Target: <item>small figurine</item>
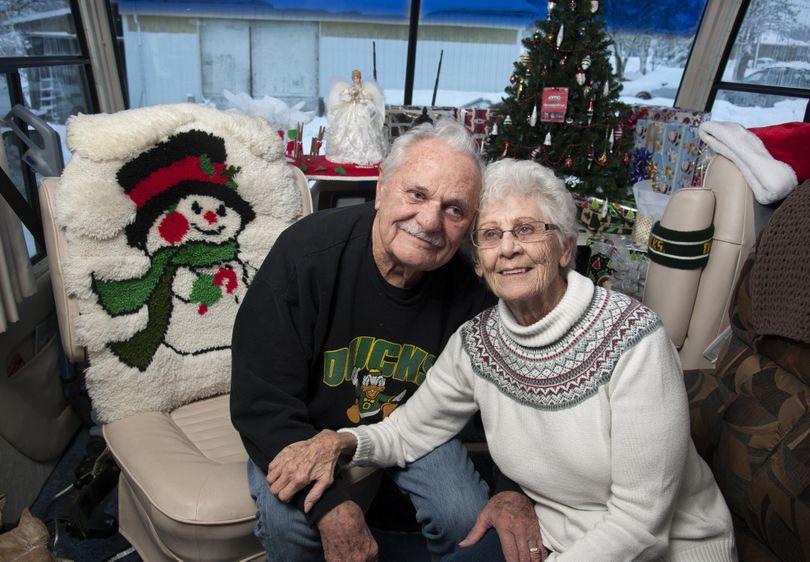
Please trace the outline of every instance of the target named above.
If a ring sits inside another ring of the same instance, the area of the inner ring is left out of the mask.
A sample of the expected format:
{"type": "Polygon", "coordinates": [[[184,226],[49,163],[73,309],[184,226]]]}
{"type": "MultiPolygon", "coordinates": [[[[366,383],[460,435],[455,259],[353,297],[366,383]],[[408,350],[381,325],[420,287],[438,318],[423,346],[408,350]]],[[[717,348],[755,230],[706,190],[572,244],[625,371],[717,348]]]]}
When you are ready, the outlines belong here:
{"type": "Polygon", "coordinates": [[[360,70],[353,70],[352,75],[352,84],[338,82],[333,85],[328,100],[327,109],[326,156],[330,161],[338,163],[375,164],[381,162],[387,152],[388,144],[384,132],[384,120],[385,116],[384,99],[379,87],[373,82],[362,83],[360,70]]]}

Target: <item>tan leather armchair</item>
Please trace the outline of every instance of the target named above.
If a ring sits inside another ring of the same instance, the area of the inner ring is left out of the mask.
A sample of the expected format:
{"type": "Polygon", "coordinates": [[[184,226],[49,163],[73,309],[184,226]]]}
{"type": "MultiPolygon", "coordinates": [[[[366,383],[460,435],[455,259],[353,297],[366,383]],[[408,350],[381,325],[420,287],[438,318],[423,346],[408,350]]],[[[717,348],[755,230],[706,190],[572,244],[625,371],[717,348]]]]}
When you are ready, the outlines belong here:
{"type": "Polygon", "coordinates": [[[739,170],[730,160],[718,155],[713,157],[706,170],[702,187],[684,188],[674,193],[661,220],[661,225],[669,230],[692,231],[703,230],[714,224],[714,232],[707,265],[700,269],[678,269],[650,262],[643,302],[658,313],[668,334],[678,348],[684,369],[708,368],[712,363],[703,356],[705,349],[728,327],[728,310],[734,286],[744,262],[754,246],[756,235],[753,194],[739,170]]]}
{"type": "MultiPolygon", "coordinates": [[[[264,551],[253,534],[256,507],[248,491],[246,466],[247,456],[238,434],[230,422],[228,394],[189,403],[170,412],[149,412],[132,415],[105,425],[103,429],[107,443],[121,471],[119,485],[119,530],[146,561],[180,560],[223,561],[263,559],[264,551]]],[[[59,178],[45,178],[40,189],[41,208],[60,330],[65,349],[71,361],[79,363],[85,359],[84,349],[77,343],[75,329],[78,310],[75,299],[66,293],[63,278],[63,267],[68,255],[64,232],[54,221],[54,196],[59,184],[59,178]]],[[[294,169],[295,184],[300,192],[304,214],[312,213],[312,204],[306,179],[298,169],[294,169]]]]}

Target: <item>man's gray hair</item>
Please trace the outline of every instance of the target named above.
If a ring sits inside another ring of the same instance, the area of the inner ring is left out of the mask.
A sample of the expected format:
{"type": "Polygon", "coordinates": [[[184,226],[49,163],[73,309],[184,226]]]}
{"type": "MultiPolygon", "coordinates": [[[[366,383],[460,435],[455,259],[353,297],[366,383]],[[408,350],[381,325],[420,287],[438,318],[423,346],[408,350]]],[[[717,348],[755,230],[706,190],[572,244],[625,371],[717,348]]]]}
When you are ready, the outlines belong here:
{"type": "Polygon", "coordinates": [[[573,246],[571,260],[568,269],[573,267],[578,231],[575,203],[563,180],[557,177],[552,170],[530,160],[518,160],[507,158],[488,165],[485,173],[480,203],[480,207],[500,201],[511,195],[517,194],[533,196],[539,207],[544,213],[549,221],[558,226],[559,230],[555,232],[563,246],[569,240],[573,246]]]}
{"type": "Polygon", "coordinates": [[[387,156],[381,164],[383,172],[383,188],[387,181],[405,161],[408,148],[420,142],[430,140],[436,140],[444,143],[453,150],[469,155],[476,162],[483,176],[484,164],[479,154],[479,149],[465,127],[457,121],[450,119],[442,119],[435,124],[429,123],[424,123],[410,129],[394,141],[387,156]]]}

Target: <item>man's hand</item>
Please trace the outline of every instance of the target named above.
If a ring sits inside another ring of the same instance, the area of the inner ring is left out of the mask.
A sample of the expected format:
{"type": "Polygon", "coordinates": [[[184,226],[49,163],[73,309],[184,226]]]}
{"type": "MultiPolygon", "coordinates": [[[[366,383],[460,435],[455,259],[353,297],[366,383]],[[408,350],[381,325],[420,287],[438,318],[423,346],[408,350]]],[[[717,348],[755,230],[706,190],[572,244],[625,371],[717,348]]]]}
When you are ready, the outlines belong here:
{"type": "Polygon", "coordinates": [[[376,562],[378,554],[378,546],[365,522],[362,510],[355,502],[347,501],[338,505],[323,516],[317,524],[321,537],[326,562],[376,562]]]}
{"type": "Polygon", "coordinates": [[[506,491],[497,494],[490,500],[478,516],[475,524],[465,539],[459,543],[459,547],[468,547],[478,542],[490,527],[495,527],[499,537],[504,556],[508,562],[535,562],[545,560],[549,553],[543,545],[539,525],[532,501],[523,494],[512,491],[506,491]]]}
{"type": "Polygon", "coordinates": [[[295,494],[314,481],[314,485],[306,497],[304,503],[304,509],[307,513],[333,482],[335,465],[342,453],[352,453],[356,444],[354,436],[348,433],[339,433],[329,430],[323,430],[313,438],[292,444],[284,448],[268,466],[267,480],[271,493],[283,502],[289,502],[295,494]]]}

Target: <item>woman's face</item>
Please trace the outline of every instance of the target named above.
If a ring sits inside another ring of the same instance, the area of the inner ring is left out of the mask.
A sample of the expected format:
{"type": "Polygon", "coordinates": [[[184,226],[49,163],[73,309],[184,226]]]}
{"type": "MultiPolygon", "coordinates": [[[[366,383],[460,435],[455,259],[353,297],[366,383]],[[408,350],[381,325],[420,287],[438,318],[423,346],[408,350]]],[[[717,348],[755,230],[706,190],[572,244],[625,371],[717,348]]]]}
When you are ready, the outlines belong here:
{"type": "Polygon", "coordinates": [[[520,225],[533,221],[554,222],[537,204],[535,197],[525,194],[511,194],[500,200],[485,203],[480,212],[477,228],[496,227],[505,232],[498,245],[486,248],[477,248],[476,272],[485,279],[491,290],[508,305],[518,321],[524,324],[535,322],[551,310],[564,293],[566,284],[562,269],[571,261],[572,247],[563,248],[555,231],[549,231],[538,241],[527,243],[519,242],[510,231],[520,225]]]}

